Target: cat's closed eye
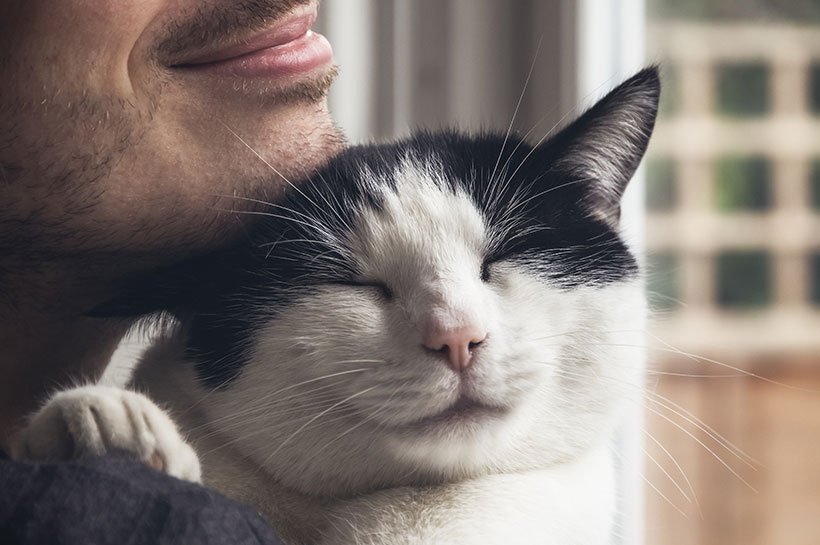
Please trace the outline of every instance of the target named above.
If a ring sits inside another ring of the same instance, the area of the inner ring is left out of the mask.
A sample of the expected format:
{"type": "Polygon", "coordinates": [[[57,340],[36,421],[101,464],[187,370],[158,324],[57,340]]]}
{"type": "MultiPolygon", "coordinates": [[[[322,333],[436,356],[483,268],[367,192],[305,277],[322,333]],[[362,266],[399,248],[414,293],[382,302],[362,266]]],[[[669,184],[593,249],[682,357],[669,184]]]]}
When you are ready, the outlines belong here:
{"type": "Polygon", "coordinates": [[[376,289],[381,297],[388,301],[393,299],[394,295],[392,291],[387,284],[381,281],[375,280],[346,279],[332,282],[333,284],[351,287],[366,288],[376,289]]]}
{"type": "Polygon", "coordinates": [[[509,260],[511,256],[511,252],[507,251],[501,252],[494,251],[496,252],[490,252],[485,255],[481,264],[480,273],[480,278],[484,283],[488,283],[498,279],[498,265],[505,261],[509,260]]]}

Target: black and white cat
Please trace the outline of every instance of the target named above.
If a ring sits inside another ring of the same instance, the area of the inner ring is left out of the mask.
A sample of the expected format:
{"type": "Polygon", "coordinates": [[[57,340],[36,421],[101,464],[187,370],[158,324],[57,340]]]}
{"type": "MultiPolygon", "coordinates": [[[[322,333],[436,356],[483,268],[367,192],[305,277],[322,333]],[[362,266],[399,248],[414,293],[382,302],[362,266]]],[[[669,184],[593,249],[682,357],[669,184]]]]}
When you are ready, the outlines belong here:
{"type": "Polygon", "coordinates": [[[627,402],[642,386],[645,301],[637,263],[618,233],[620,197],[644,154],[654,124],[660,91],[657,71],[651,67],[635,75],[546,142],[532,146],[513,136],[422,133],[394,144],[354,146],[334,159],[314,178],[291,188],[279,202],[263,205],[246,241],[150,276],[119,300],[97,311],[106,315],[140,315],[166,309],[180,318],[181,327],[146,353],[135,375],[136,386],[168,411],[167,415],[140,393],[91,385],[59,393],[33,419],[24,439],[29,456],[45,458],[86,451],[123,447],[174,475],[193,480],[203,482],[259,508],[289,544],[602,544],[610,542],[616,494],[609,443],[627,402]],[[191,443],[183,441],[168,413],[191,443]]]}

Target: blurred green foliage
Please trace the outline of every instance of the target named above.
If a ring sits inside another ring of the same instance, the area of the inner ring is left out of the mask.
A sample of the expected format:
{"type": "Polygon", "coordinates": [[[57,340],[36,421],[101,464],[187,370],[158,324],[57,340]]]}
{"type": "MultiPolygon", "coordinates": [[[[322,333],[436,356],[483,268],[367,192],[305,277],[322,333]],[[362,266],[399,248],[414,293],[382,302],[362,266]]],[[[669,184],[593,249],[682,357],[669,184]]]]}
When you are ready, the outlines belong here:
{"type": "Polygon", "coordinates": [[[820,305],[820,252],[815,252],[808,257],[809,276],[810,276],[809,284],[810,292],[809,294],[810,300],[814,305],[820,305]]]}
{"type": "Polygon", "coordinates": [[[768,253],[761,251],[727,251],[718,255],[716,260],[717,302],[722,307],[732,309],[750,309],[762,307],[771,303],[772,297],[772,272],[771,257],[768,253]]]}
{"type": "Polygon", "coordinates": [[[820,63],[816,62],[809,66],[808,81],[808,105],[810,112],[816,115],[820,113],[820,63]]]}
{"type": "Polygon", "coordinates": [[[727,212],[746,211],[763,211],[771,207],[771,170],[769,161],[763,157],[750,156],[752,157],[724,157],[717,160],[714,166],[714,181],[715,201],[719,210],[727,212]]]}
{"type": "Polygon", "coordinates": [[[716,66],[715,71],[717,89],[716,98],[716,106],[719,113],[728,116],[739,117],[760,116],[766,114],[769,109],[769,89],[770,69],[767,64],[759,62],[749,63],[721,63],[716,66]]]}
{"type": "Polygon", "coordinates": [[[733,21],[786,21],[802,24],[815,24],[820,21],[820,2],[816,0],[647,0],[647,10],[650,20],[674,20],[679,19],[733,21]]]}
{"type": "Polygon", "coordinates": [[[809,201],[812,208],[816,211],[820,211],[820,158],[816,158],[811,162],[809,172],[809,201]]]}

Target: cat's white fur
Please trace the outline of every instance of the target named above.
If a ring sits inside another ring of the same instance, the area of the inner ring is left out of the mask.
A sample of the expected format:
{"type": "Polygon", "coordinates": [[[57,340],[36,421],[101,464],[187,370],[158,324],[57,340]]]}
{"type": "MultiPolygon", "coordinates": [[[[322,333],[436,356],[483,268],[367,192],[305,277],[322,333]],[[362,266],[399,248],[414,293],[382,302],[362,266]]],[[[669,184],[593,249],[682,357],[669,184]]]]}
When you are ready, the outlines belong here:
{"type": "MultiPolygon", "coordinates": [[[[134,381],[171,413],[199,454],[205,483],[258,507],[289,543],[362,544],[606,544],[611,538],[615,490],[609,441],[628,400],[640,397],[644,309],[643,289],[638,280],[569,289],[551,286],[521,266],[502,262],[492,265],[489,283],[480,279],[482,249],[491,233],[467,196],[447,188],[435,163],[409,162],[401,166],[395,192],[375,178],[371,183],[386,193],[382,211],[361,210],[348,245],[360,259],[363,276],[388,283],[395,300],[385,301],[374,288],[329,285],[280,310],[253,341],[250,362],[227,388],[209,391],[200,388],[191,362],[182,361],[181,339],[166,339],[146,354],[134,381]],[[476,322],[489,333],[468,373],[460,378],[440,356],[421,346],[421,326],[432,316],[447,323],[476,322]],[[456,422],[418,421],[437,415],[456,402],[462,393],[498,409],[456,422]]],[[[145,453],[141,433],[133,433],[133,411],[154,414],[156,409],[127,395],[91,386],[87,396],[56,397],[33,419],[32,430],[44,419],[66,414],[66,402],[81,411],[97,405],[97,418],[64,419],[77,425],[110,429],[111,444],[145,453]],[[129,410],[113,409],[118,402],[129,410]]],[[[152,432],[157,439],[175,431],[169,419],[152,432]]],[[[29,445],[47,443],[50,437],[30,432],[29,445]]],[[[162,451],[170,467],[181,448],[162,451]]],[[[95,434],[72,429],[73,442],[95,434]]]]}

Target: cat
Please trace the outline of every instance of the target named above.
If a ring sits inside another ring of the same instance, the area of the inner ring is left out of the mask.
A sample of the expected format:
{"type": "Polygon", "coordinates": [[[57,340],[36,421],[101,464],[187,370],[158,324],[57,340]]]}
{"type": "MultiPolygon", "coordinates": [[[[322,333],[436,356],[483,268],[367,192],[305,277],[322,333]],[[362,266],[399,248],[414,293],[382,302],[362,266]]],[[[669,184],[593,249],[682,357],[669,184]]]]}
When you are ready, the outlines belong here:
{"type": "Polygon", "coordinates": [[[246,239],[218,252],[195,258],[140,279],[116,300],[93,311],[99,316],[139,316],[166,310],[181,324],[146,352],[134,375],[135,391],[92,385],[56,394],[33,419],[23,438],[27,457],[62,457],[123,447],[174,476],[205,483],[258,508],[288,544],[603,544],[611,542],[616,493],[610,441],[629,401],[642,387],[645,302],[638,262],[619,234],[620,200],[647,147],[657,113],[660,84],[656,67],[647,68],[621,84],[565,128],[534,147],[513,134],[422,132],[394,143],[361,145],[347,149],[307,181],[291,186],[277,203],[261,203],[246,239]]]}

